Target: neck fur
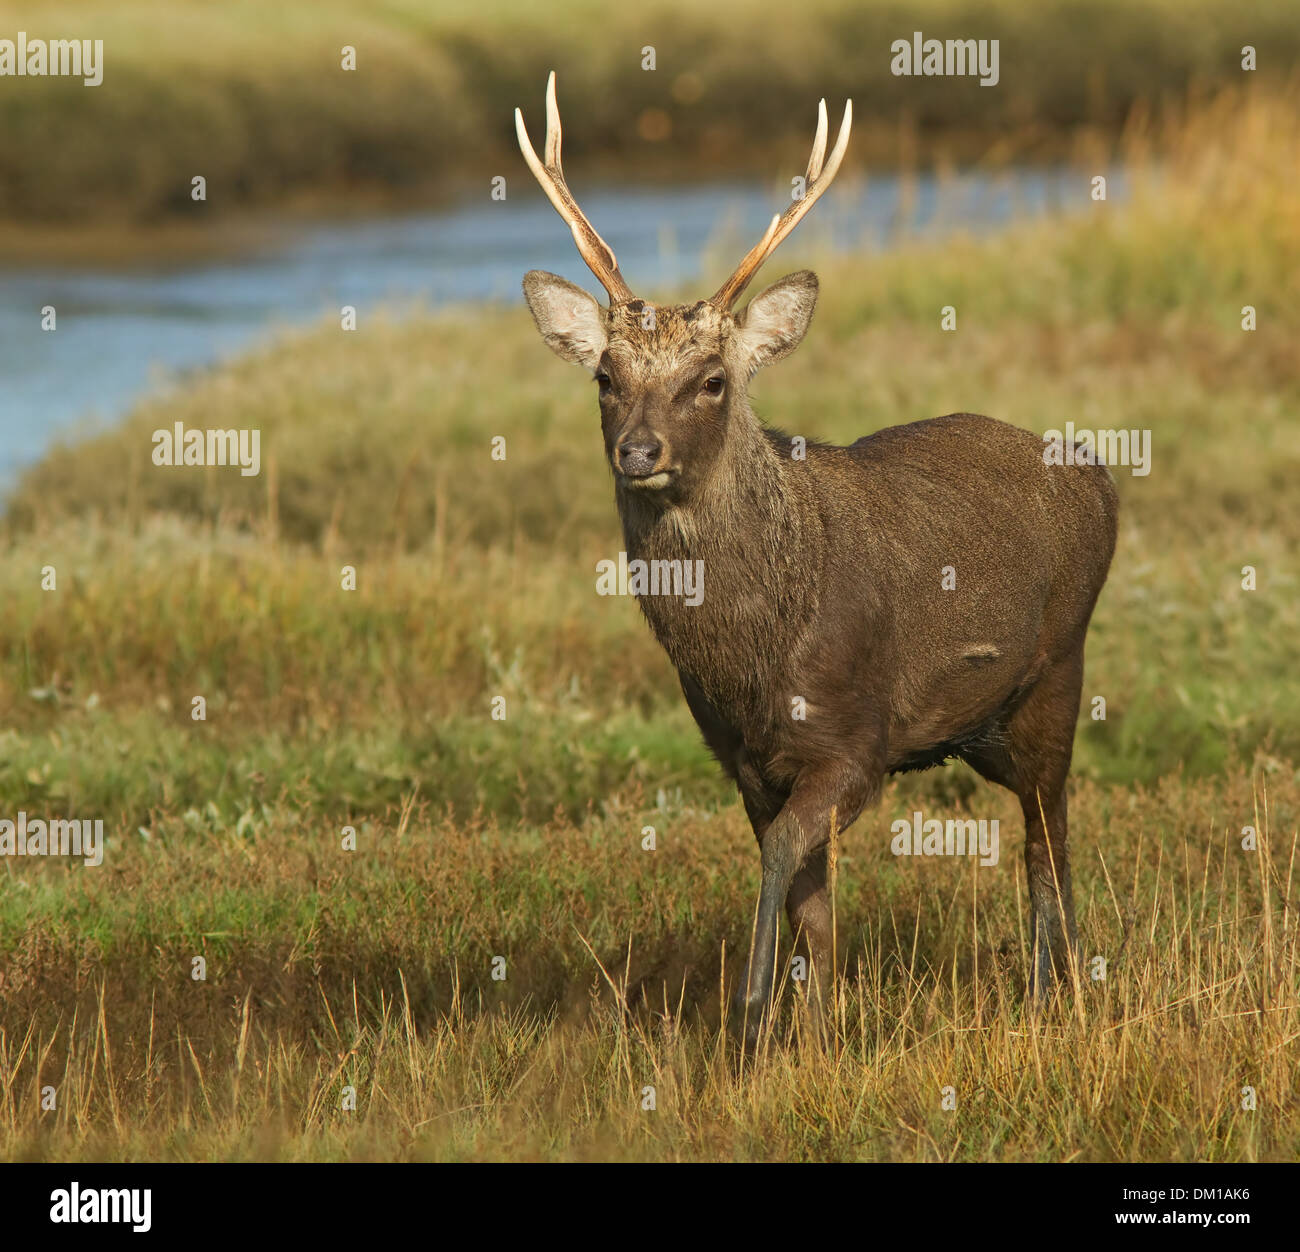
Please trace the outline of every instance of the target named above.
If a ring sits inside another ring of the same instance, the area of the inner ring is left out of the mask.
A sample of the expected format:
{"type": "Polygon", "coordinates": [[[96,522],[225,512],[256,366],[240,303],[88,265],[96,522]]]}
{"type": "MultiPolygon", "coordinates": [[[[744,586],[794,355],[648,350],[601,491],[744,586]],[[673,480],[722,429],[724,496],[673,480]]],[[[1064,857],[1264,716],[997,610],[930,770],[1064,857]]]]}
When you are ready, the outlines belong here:
{"type": "Polygon", "coordinates": [[[807,495],[807,476],[796,472],[766,436],[747,405],[733,421],[723,452],[711,473],[686,503],[663,505],[625,490],[617,492],[628,560],[703,561],[703,601],[692,607],[676,596],[641,596],[638,601],[653,631],[678,670],[695,681],[723,715],[750,716],[765,704],[760,695],[774,673],[797,663],[802,635],[816,614],[822,535],[815,503],[807,495]]]}

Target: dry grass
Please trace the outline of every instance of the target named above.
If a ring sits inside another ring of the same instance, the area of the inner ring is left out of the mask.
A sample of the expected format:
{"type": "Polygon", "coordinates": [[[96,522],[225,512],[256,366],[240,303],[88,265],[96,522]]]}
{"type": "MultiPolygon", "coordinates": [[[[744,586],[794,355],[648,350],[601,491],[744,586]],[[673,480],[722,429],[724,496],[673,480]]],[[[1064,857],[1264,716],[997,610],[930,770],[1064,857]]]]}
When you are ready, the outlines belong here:
{"type": "MultiPolygon", "coordinates": [[[[335,829],[193,836],[180,824],[117,855],[108,876],[37,874],[27,881],[54,916],[30,930],[8,969],[0,1044],[0,1152],[11,1158],[1183,1160],[1293,1159],[1300,1148],[1296,1061],[1300,1014],[1295,855],[1300,788],[1279,772],[1255,793],[1246,777],[1115,795],[1080,787],[1073,808],[1084,963],[1082,987],[1036,1020],[1024,1010],[1023,874],[1010,847],[993,871],[949,862],[891,866],[884,819],[916,798],[906,786],[891,787],[880,814],[843,840],[837,906],[846,967],[829,1048],[809,1038],[787,985],[783,1012],[757,1056],[741,1056],[719,1031],[719,956],[743,951],[756,861],[739,815],[642,810],[531,834],[401,812],[362,832],[359,852],[340,852],[335,829]],[[1241,851],[1240,826],[1259,829],[1259,852],[1241,851]],[[640,850],[644,822],[658,825],[658,850],[640,850]],[[56,1087],[58,1108],[41,1112],[39,1087],[56,1087]],[[207,954],[207,982],[190,979],[195,954],[207,954]],[[505,981],[492,980],[493,957],[505,957],[505,981]],[[1256,1109],[1243,1110],[1243,1087],[1256,1090],[1256,1109]]],[[[1011,798],[987,793],[979,806],[1017,830],[1011,798]]]]}

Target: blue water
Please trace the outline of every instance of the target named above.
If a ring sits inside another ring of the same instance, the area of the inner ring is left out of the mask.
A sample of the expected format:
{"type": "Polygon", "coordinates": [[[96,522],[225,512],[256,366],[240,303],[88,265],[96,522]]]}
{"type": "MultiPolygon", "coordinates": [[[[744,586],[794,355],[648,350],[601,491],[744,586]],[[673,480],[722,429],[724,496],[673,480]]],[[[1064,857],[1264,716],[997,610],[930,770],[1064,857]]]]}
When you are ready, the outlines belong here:
{"type": "MultiPolygon", "coordinates": [[[[338,316],[341,305],[354,305],[363,320],[380,304],[429,306],[468,301],[518,302],[520,277],[530,268],[551,269],[590,289],[596,285],[574,250],[569,232],[526,174],[510,182],[508,200],[475,199],[446,211],[306,227],[272,252],[191,264],[102,271],[88,268],[0,270],[0,485],[38,456],[56,435],[117,420],[143,395],[184,371],[208,365],[258,343],[271,331],[338,316]],[[40,309],[49,304],[57,309],[57,331],[42,331],[40,309]]],[[[913,180],[905,203],[898,178],[843,179],[824,197],[781,252],[813,260],[820,254],[892,247],[905,224],[911,235],[988,232],[1013,219],[1087,207],[1090,175],[1074,169],[1010,168],[993,174],[963,173],[940,182],[924,175],[913,180]]],[[[782,206],[780,187],[731,183],[581,192],[584,208],[618,255],[621,270],[635,291],[653,298],[693,281],[724,276],[782,206]]],[[[1111,171],[1108,190],[1112,202],[1125,195],[1123,173],[1111,171]]],[[[777,260],[768,272],[772,280],[783,272],[777,260]]]]}

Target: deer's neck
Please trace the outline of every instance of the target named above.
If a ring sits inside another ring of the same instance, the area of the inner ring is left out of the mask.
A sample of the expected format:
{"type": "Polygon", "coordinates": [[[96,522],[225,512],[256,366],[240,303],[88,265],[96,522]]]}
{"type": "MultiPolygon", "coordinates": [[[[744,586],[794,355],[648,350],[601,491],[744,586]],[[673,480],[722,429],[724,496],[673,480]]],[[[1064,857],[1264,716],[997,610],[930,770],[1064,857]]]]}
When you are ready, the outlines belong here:
{"type": "Polygon", "coordinates": [[[695,681],[721,713],[749,721],[759,711],[775,677],[798,663],[805,634],[816,615],[823,535],[815,500],[809,496],[809,476],[792,472],[752,417],[729,437],[725,453],[688,505],[662,507],[621,492],[619,506],[629,561],[693,562],[702,592],[694,606],[680,595],[644,595],[638,600],[648,622],[677,669],[695,681]]]}

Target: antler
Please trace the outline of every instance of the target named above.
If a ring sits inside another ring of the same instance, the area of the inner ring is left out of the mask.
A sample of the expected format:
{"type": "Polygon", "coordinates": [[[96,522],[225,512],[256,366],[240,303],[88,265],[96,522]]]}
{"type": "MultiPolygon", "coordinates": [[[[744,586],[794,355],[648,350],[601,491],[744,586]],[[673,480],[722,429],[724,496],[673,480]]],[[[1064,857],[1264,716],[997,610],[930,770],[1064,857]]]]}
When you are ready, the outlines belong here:
{"type": "Polygon", "coordinates": [[[544,165],[538,158],[527,134],[521,110],[515,109],[516,132],[522,153],[529,167],[559,214],[570,226],[576,245],[585,262],[605,288],[612,304],[634,298],[619,271],[614,252],[593,228],[567,187],[561,167],[561,125],[555,90],[555,74],[553,70],[549,75],[546,95],[547,123],[544,165]]]}
{"type": "Polygon", "coordinates": [[[828,131],[826,104],[824,98],[820,102],[817,128],[805,178],[804,195],[781,214],[774,216],[762,239],[743,259],[735,271],[711,299],[711,303],[723,310],[730,309],[760,267],[793,229],[835,178],[847,147],[852,121],[852,101],[847,101],[835,145],[823,169],[828,131]]]}

